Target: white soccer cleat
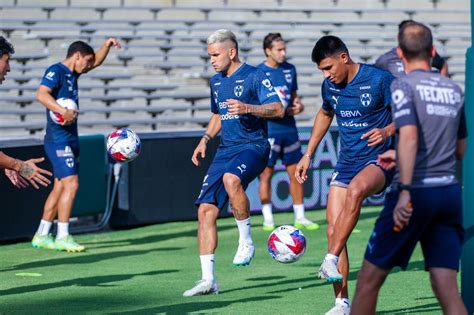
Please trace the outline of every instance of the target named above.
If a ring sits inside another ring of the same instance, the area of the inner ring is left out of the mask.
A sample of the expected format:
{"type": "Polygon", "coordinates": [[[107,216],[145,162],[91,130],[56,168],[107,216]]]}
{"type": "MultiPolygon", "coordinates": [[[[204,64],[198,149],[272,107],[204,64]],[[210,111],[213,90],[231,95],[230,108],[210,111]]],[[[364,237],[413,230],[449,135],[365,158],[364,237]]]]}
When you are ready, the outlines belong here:
{"type": "Polygon", "coordinates": [[[351,308],[349,304],[345,303],[342,304],[336,303],[334,307],[329,310],[329,311],[324,314],[327,315],[349,315],[350,313],[351,308]]]}
{"type": "Polygon", "coordinates": [[[205,295],[218,294],[218,287],[217,282],[203,279],[197,281],[195,286],[192,288],[184,292],[183,295],[185,297],[196,296],[201,295],[205,295]]]}
{"type": "Polygon", "coordinates": [[[253,244],[243,243],[239,243],[239,245],[237,251],[233,260],[233,264],[236,266],[242,266],[249,265],[255,253],[255,248],[253,244]]]}
{"type": "Polygon", "coordinates": [[[337,268],[337,264],[333,261],[332,260],[324,259],[324,260],[320,267],[319,272],[319,278],[324,279],[331,283],[336,282],[342,282],[343,277],[339,272],[337,268]]]}

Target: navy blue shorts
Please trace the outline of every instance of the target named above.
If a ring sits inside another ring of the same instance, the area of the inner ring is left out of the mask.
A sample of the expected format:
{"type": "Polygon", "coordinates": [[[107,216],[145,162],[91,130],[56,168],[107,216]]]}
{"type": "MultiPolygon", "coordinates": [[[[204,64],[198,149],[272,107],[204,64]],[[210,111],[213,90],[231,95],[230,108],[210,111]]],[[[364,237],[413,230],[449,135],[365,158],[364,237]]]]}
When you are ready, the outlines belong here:
{"type": "Polygon", "coordinates": [[[384,207],[376,222],[365,253],[365,259],[381,268],[388,269],[398,266],[405,270],[418,241],[420,242],[425,260],[425,270],[435,267],[458,270],[464,234],[462,222],[462,198],[460,185],[456,184],[442,187],[420,188],[411,190],[411,199],[413,207],[413,213],[408,225],[398,233],[393,231],[393,210],[398,200],[398,190],[392,190],[386,194],[384,207]]]}
{"type": "Polygon", "coordinates": [[[386,170],[379,166],[377,162],[376,158],[362,161],[350,161],[338,160],[337,164],[333,172],[331,181],[329,186],[336,186],[340,187],[347,188],[354,177],[366,167],[369,165],[373,165],[378,166],[385,176],[385,184],[383,188],[379,193],[385,190],[391,183],[394,174],[394,170],[386,170]]]}
{"type": "Polygon", "coordinates": [[[215,204],[221,210],[228,201],[228,195],[226,191],[222,180],[225,173],[230,173],[239,177],[241,181],[243,188],[246,189],[249,183],[252,181],[263,171],[267,164],[269,153],[269,146],[266,144],[262,145],[258,144],[246,144],[228,148],[219,148],[210,167],[204,178],[201,190],[197,200],[195,202],[196,207],[203,203],[215,204]]]}
{"type": "Polygon", "coordinates": [[[274,167],[278,159],[281,159],[284,165],[290,165],[298,163],[302,156],[301,150],[301,146],[298,135],[297,130],[286,133],[277,133],[269,136],[268,140],[270,144],[271,148],[269,160],[267,166],[270,167],[274,167]]]}
{"type": "Polygon", "coordinates": [[[73,175],[78,175],[79,169],[79,141],[73,141],[66,143],[55,143],[45,142],[44,147],[46,154],[52,164],[54,177],[60,179],[73,175]]]}

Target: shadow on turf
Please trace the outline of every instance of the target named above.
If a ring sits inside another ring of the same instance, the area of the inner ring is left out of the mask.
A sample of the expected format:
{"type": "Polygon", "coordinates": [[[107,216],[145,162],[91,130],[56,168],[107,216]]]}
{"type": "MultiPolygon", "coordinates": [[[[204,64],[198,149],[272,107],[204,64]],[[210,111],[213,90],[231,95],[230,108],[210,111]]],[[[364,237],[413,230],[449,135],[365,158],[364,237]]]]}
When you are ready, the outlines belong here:
{"type": "MultiPolygon", "coordinates": [[[[33,268],[49,267],[61,265],[76,264],[91,264],[110,259],[120,258],[132,256],[143,255],[153,252],[159,252],[164,251],[166,252],[184,249],[181,247],[167,247],[165,248],[160,248],[144,250],[127,250],[95,254],[86,252],[84,253],[78,253],[66,254],[69,256],[55,259],[53,257],[43,261],[34,261],[17,265],[0,270],[1,272],[22,270],[33,268]]],[[[61,254],[56,252],[51,251],[52,256],[53,255],[61,254]]]]}
{"type": "MultiPolygon", "coordinates": [[[[287,288],[279,290],[270,291],[267,293],[271,294],[284,293],[290,291],[307,289],[324,285],[331,285],[331,284],[323,280],[317,278],[316,270],[314,273],[307,276],[308,277],[294,279],[294,278],[289,279],[285,279],[286,277],[282,276],[278,276],[255,278],[250,278],[246,281],[262,281],[277,280],[279,281],[268,282],[260,284],[250,285],[246,286],[243,288],[236,288],[228,290],[221,291],[222,294],[227,293],[234,291],[238,291],[250,289],[269,287],[277,287],[284,286],[290,284],[295,284],[295,286],[291,288],[287,288]]],[[[410,263],[407,268],[407,271],[423,270],[424,266],[424,261],[415,261],[410,263]]],[[[349,272],[349,281],[357,279],[358,270],[354,270],[349,272]]],[[[392,274],[402,271],[398,268],[391,271],[392,274]]]]}
{"type": "Polygon", "coordinates": [[[170,270],[162,270],[152,271],[144,273],[126,274],[108,275],[104,276],[84,277],[57,282],[44,284],[31,285],[20,287],[12,288],[4,290],[0,290],[0,296],[4,296],[8,295],[28,293],[63,287],[77,286],[84,287],[106,287],[117,286],[109,283],[123,281],[131,279],[137,276],[150,276],[177,272],[180,270],[172,269],[170,270]]]}
{"type": "Polygon", "coordinates": [[[382,311],[378,311],[375,313],[380,314],[407,314],[415,312],[418,314],[419,313],[432,313],[434,312],[439,313],[441,310],[440,305],[437,303],[428,303],[430,304],[420,305],[412,307],[397,309],[382,311]]]}
{"type": "Polygon", "coordinates": [[[195,302],[185,303],[184,301],[195,299],[195,298],[200,299],[207,298],[205,297],[199,297],[183,298],[183,303],[162,306],[151,308],[139,309],[132,311],[119,312],[109,313],[110,314],[154,314],[158,313],[175,314],[182,314],[194,312],[202,313],[206,313],[211,311],[211,310],[220,308],[227,307],[232,304],[238,303],[259,302],[266,300],[271,300],[281,298],[281,296],[255,296],[237,300],[223,301],[209,301],[195,302]]]}
{"type": "MultiPolygon", "coordinates": [[[[186,231],[173,233],[159,234],[148,235],[144,237],[139,238],[119,239],[110,241],[98,242],[81,242],[81,244],[88,245],[92,245],[91,248],[97,249],[100,248],[108,248],[118,246],[136,245],[149,244],[160,242],[183,237],[197,237],[197,228],[192,230],[186,231]],[[103,245],[101,246],[93,246],[93,245],[103,245]]],[[[218,228],[219,232],[231,229],[236,229],[236,225],[223,225],[218,228]]]]}

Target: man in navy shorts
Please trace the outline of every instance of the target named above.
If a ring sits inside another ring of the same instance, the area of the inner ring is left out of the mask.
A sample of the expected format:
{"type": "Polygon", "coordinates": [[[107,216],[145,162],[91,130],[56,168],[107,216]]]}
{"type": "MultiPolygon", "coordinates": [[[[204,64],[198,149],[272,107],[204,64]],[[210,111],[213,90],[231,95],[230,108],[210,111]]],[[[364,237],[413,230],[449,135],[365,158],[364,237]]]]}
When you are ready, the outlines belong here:
{"type": "Polygon", "coordinates": [[[79,184],[78,176],[79,166],[79,140],[77,124],[77,111],[60,106],[55,100],[63,98],[73,100],[79,108],[78,87],[78,80],[81,74],[85,73],[101,65],[105,59],[111,47],[120,47],[119,42],[114,38],[108,38],[96,53],[86,42],[76,41],[70,45],[67,52],[66,59],[62,62],[51,65],[46,71],[37,92],[37,99],[46,109],[47,122],[44,143],[45,151],[53,167],[53,173],[55,178],[53,189],[45,202],[42,219],[38,229],[32,241],[32,246],[36,248],[44,248],[70,252],[80,252],[85,250],[84,246],[77,244],[69,233],[69,221],[75,197],[79,184]],[[58,231],[55,239],[49,234],[53,221],[58,216],[58,231]],[[49,115],[50,111],[62,115],[64,121],[60,124],[54,123],[49,115]]]}
{"type": "Polygon", "coordinates": [[[204,158],[208,142],[221,131],[221,142],[213,161],[204,178],[200,194],[195,203],[198,207],[198,243],[202,273],[202,277],[194,287],[184,292],[183,296],[190,296],[219,293],[214,274],[214,255],[217,244],[217,230],[216,221],[220,211],[229,200],[239,231],[239,245],[233,261],[236,266],[248,265],[253,257],[255,251],[250,232],[250,220],[249,203],[245,190],[248,184],[260,174],[267,164],[269,152],[265,118],[281,118],[284,114],[284,109],[270,81],[263,72],[240,61],[238,55],[238,44],[235,36],[231,31],[221,29],[213,33],[207,40],[210,61],[217,74],[210,80],[211,92],[211,108],[212,114],[206,132],[194,151],[192,161],[197,167],[200,163],[198,157],[204,158]]]}
{"type": "Polygon", "coordinates": [[[431,31],[424,24],[412,23],[402,28],[398,34],[399,45],[397,52],[404,64],[407,75],[394,81],[391,86],[393,115],[397,133],[396,160],[395,151],[391,150],[380,156],[380,161],[385,168],[393,167],[398,163],[391,190],[386,196],[384,208],[380,214],[368,243],[362,268],[358,275],[357,286],[351,314],[375,314],[378,291],[392,268],[398,266],[405,270],[417,243],[420,242],[425,260],[425,270],[429,271],[432,288],[441,305],[444,314],[468,314],[460,297],[457,281],[463,236],[461,187],[456,178],[456,158],[461,158],[465,140],[467,135],[465,123],[461,118],[464,104],[462,90],[450,79],[430,70],[430,59],[434,54],[431,31]]]}
{"type": "Polygon", "coordinates": [[[325,76],[322,86],[322,107],[316,117],[306,152],[297,165],[295,175],[298,181],[302,183],[307,179],[307,171],[311,163],[311,157],[330,126],[335,115],[337,119],[341,147],[330,185],[326,215],[328,224],[327,232],[328,244],[328,251],[319,270],[319,277],[333,283],[336,300],[334,307],[325,314],[348,314],[350,310],[347,285],[347,279],[349,271],[349,262],[346,247],[346,243],[359,218],[363,200],[372,194],[382,192],[391,180],[391,174],[380,167],[377,163],[377,156],[391,147],[394,126],[391,121],[390,102],[390,85],[394,77],[388,72],[366,64],[356,63],[350,58],[347,46],[336,36],[325,36],[317,41],[312,52],[312,59],[325,76]]]}
{"type": "Polygon", "coordinates": [[[268,119],[268,138],[271,148],[269,160],[267,166],[259,177],[259,194],[262,205],[262,213],[264,217],[263,230],[272,232],[275,227],[272,213],[271,188],[271,180],[278,158],[284,164],[290,180],[289,189],[293,201],[294,221],[295,227],[302,229],[315,230],[319,229],[319,225],[306,218],[305,214],[303,185],[297,181],[294,176],[296,165],[302,156],[301,146],[294,116],[303,112],[304,106],[297,93],[298,86],[297,81],[297,74],[295,66],[286,61],[286,45],[280,33],[270,33],[263,39],[263,47],[266,60],[256,67],[265,73],[271,81],[285,109],[285,116],[281,119],[268,119]]]}

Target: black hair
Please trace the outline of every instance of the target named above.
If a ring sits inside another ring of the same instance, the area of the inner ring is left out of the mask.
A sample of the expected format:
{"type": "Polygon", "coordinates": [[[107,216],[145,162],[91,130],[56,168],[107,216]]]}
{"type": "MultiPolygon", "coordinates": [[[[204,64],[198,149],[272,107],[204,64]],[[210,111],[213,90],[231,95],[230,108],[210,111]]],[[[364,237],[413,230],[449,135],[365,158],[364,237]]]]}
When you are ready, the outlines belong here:
{"type": "Polygon", "coordinates": [[[284,40],[281,35],[280,33],[270,33],[266,35],[263,41],[263,49],[266,56],[266,54],[265,50],[268,48],[271,49],[273,45],[273,42],[278,41],[283,41],[284,43],[284,40]]]}
{"type": "Polygon", "coordinates": [[[324,58],[331,57],[337,54],[344,53],[350,54],[346,46],[343,41],[339,38],[331,35],[327,35],[320,38],[316,43],[312,51],[311,57],[313,62],[319,64],[324,58]]]}
{"type": "Polygon", "coordinates": [[[82,56],[93,55],[94,55],[94,51],[92,47],[88,44],[82,41],[74,41],[68,48],[66,58],[68,58],[72,56],[77,52],[79,52],[82,56]]]}
{"type": "Polygon", "coordinates": [[[398,38],[399,46],[407,60],[429,60],[432,56],[433,40],[431,31],[428,27],[421,23],[413,22],[402,27],[398,34],[398,38]]]}
{"type": "Polygon", "coordinates": [[[0,53],[2,57],[4,55],[7,54],[11,55],[15,53],[13,45],[9,42],[2,36],[0,36],[0,53]]]}

